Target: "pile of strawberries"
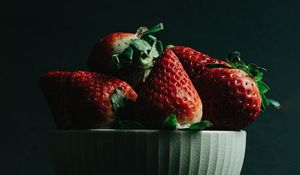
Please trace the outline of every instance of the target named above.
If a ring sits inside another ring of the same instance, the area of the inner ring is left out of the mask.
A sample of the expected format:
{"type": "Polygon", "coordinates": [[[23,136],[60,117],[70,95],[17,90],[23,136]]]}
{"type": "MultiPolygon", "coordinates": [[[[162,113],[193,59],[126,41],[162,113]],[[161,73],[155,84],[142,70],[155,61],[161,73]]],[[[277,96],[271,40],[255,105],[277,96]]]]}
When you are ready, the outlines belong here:
{"type": "Polygon", "coordinates": [[[177,129],[204,129],[202,128],[225,130],[240,130],[247,126],[257,118],[262,110],[271,105],[277,108],[281,105],[277,101],[266,98],[265,93],[270,89],[262,80],[265,69],[252,64],[247,65],[241,60],[239,52],[234,52],[228,55],[226,61],[215,59],[189,47],[168,45],[164,50],[161,42],[153,34],[163,29],[162,23],[150,28],[140,27],[136,33],[127,33],[119,32],[110,34],[102,38],[94,47],[87,60],[89,71],[77,71],[73,72],[59,71],[47,72],[40,78],[40,86],[47,100],[58,129],[120,128],[177,129]]]}

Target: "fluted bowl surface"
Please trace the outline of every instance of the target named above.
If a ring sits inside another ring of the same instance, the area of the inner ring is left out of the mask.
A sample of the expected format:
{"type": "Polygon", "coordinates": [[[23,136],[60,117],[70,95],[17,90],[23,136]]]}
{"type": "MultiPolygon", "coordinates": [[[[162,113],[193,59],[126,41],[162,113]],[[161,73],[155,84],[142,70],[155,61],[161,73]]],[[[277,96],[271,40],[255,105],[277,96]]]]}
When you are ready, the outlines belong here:
{"type": "Polygon", "coordinates": [[[240,174],[242,167],[244,158],[246,143],[246,131],[172,131],[150,130],[127,130],[105,129],[93,129],[91,130],[84,130],[54,131],[49,133],[49,147],[54,171],[56,175],[118,175],[122,174],[139,175],[236,175],[240,174]]]}

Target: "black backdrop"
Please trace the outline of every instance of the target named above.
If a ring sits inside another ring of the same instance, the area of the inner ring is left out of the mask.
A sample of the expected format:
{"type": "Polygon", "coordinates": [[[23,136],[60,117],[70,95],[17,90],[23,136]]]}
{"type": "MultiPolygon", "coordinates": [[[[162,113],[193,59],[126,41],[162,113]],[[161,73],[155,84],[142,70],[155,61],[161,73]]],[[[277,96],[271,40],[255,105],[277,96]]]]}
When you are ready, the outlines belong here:
{"type": "Polygon", "coordinates": [[[16,3],[16,7],[6,8],[2,13],[2,25],[1,60],[1,111],[4,111],[1,124],[3,132],[1,132],[1,155],[0,174],[53,175],[48,155],[47,132],[55,127],[46,103],[37,85],[38,79],[42,72],[53,70],[71,70],[86,69],[85,60],[94,43],[103,35],[116,31],[129,31],[134,32],[138,26],[145,25],[149,26],[161,21],[165,23],[165,30],[160,33],[160,38],[167,44],[173,44],[188,45],[217,58],[224,58],[229,51],[240,50],[246,62],[254,62],[269,69],[264,79],[272,86],[269,95],[281,101],[283,107],[281,111],[269,110],[264,112],[257,121],[246,129],[248,135],[246,154],[242,175],[278,175],[292,175],[300,173],[299,160],[299,109],[296,102],[300,97],[299,74],[297,69],[300,62],[298,58],[300,36],[299,9],[300,3],[296,1],[255,0],[249,1],[232,0],[228,1],[205,0],[165,1],[111,1],[107,0],[90,2],[70,1],[45,1],[29,0],[16,3]]]}

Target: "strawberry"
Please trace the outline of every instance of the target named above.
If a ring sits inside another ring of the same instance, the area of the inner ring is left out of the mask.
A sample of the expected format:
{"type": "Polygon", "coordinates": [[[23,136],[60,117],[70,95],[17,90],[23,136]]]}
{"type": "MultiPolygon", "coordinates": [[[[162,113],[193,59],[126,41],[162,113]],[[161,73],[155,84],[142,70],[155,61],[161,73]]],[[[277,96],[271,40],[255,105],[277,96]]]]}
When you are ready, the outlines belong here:
{"type": "Polygon", "coordinates": [[[138,39],[137,34],[131,33],[119,32],[115,32],[117,33],[112,33],[105,36],[97,43],[91,52],[88,58],[87,63],[88,66],[91,71],[95,71],[111,75],[115,70],[117,67],[114,66],[112,60],[112,55],[122,53],[128,46],[132,41],[138,39]]]}
{"type": "Polygon", "coordinates": [[[116,76],[126,81],[131,85],[135,87],[141,80],[146,78],[150,71],[153,66],[156,59],[162,51],[162,45],[160,41],[155,37],[152,34],[163,29],[163,25],[161,23],[151,28],[143,27],[139,28],[136,33],[128,33],[120,32],[112,33],[104,37],[99,41],[91,52],[88,58],[87,63],[89,70],[96,72],[112,75],[116,76]]]}
{"type": "Polygon", "coordinates": [[[242,129],[248,125],[256,119],[259,115],[261,108],[261,99],[258,88],[254,80],[250,77],[242,70],[237,69],[217,68],[212,69],[204,72],[203,76],[198,85],[198,91],[202,98],[205,107],[203,119],[204,118],[212,122],[215,129],[221,129],[238,130],[242,129]]]}
{"type": "Polygon", "coordinates": [[[139,96],[136,103],[136,113],[139,121],[140,121],[150,128],[162,128],[164,122],[167,117],[171,114],[176,114],[177,122],[182,125],[195,123],[200,121],[202,116],[202,105],[201,100],[186,72],[176,56],[171,50],[167,50],[160,56],[148,77],[145,82],[142,86],[140,90],[139,96]]]}
{"type": "Polygon", "coordinates": [[[258,118],[260,111],[270,105],[277,107],[279,107],[279,103],[271,99],[267,99],[264,94],[270,89],[266,84],[261,81],[264,69],[253,64],[245,65],[243,61],[241,61],[239,53],[235,52],[228,56],[227,62],[215,59],[208,56],[191,48],[181,46],[177,46],[170,49],[178,56],[178,57],[183,65],[194,84],[203,102],[203,119],[207,119],[213,123],[212,129],[219,129],[238,130],[242,129],[258,118]]]}
{"type": "Polygon", "coordinates": [[[117,116],[121,116],[122,109],[126,106],[126,107],[130,108],[129,101],[136,101],[137,95],[133,89],[125,82],[114,77],[95,73],[82,71],[72,72],[65,72],[55,71],[46,73],[41,78],[39,84],[49,104],[51,112],[58,129],[72,129],[92,128],[107,127],[117,116]]]}
{"type": "Polygon", "coordinates": [[[55,72],[50,72],[43,74],[41,78],[40,77],[39,85],[44,94],[46,98],[55,122],[58,129],[68,129],[72,127],[72,124],[71,119],[68,113],[66,100],[65,93],[65,84],[66,80],[71,73],[70,72],[54,71],[55,72]]]}
{"type": "Polygon", "coordinates": [[[72,118],[73,123],[75,127],[79,129],[92,128],[100,128],[109,126],[116,117],[117,110],[125,105],[124,99],[135,101],[137,97],[137,95],[133,89],[125,82],[117,78],[98,73],[82,71],[72,72],[67,82],[67,93],[66,93],[68,104],[69,113],[72,118]]]}

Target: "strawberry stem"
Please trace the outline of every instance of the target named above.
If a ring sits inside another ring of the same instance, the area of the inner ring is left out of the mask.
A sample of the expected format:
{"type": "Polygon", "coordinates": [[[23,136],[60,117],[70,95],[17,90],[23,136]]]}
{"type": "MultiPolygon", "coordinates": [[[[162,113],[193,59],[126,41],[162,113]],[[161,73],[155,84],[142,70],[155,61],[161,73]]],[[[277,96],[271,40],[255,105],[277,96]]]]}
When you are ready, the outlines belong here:
{"type": "Polygon", "coordinates": [[[155,33],[159,31],[164,29],[163,24],[164,23],[160,23],[156,25],[151,27],[152,28],[147,28],[149,29],[145,31],[142,35],[143,36],[149,35],[150,34],[155,33]]]}

